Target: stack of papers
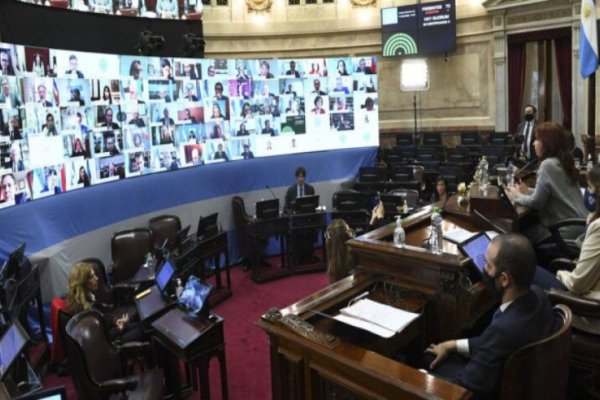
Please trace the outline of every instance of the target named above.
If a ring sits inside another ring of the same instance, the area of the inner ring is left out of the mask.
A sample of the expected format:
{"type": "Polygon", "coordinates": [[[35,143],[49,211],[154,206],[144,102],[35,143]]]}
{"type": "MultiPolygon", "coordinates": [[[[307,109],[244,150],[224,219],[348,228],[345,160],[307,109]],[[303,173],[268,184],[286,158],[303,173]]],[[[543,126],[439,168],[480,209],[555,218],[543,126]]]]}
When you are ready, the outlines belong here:
{"type": "Polygon", "coordinates": [[[471,232],[461,228],[456,228],[454,229],[443,233],[443,239],[447,240],[456,244],[460,244],[464,242],[472,237],[479,232],[471,232]]]}
{"type": "Polygon", "coordinates": [[[358,328],[366,330],[384,338],[390,338],[402,330],[417,318],[420,314],[409,312],[367,299],[363,299],[358,301],[351,306],[341,309],[339,314],[333,318],[337,320],[358,328]]]}

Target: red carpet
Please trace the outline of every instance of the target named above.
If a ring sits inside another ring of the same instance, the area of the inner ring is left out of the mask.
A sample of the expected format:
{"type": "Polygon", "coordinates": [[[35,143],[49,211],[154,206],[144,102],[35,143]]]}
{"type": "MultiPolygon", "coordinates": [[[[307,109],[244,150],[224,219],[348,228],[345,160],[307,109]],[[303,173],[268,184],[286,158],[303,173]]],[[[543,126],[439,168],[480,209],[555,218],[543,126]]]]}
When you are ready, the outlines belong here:
{"type": "MultiPolygon", "coordinates": [[[[271,398],[271,383],[269,352],[267,335],[254,324],[270,307],[284,307],[328,285],[328,277],[324,272],[296,275],[268,283],[256,284],[250,279],[250,272],[245,272],[239,267],[231,268],[233,296],[212,309],[225,319],[226,358],[228,378],[229,398],[233,400],[265,400],[271,398]]],[[[78,399],[70,378],[62,378],[50,373],[44,380],[45,388],[65,384],[68,389],[69,399],[78,399]]],[[[220,385],[217,360],[213,358],[210,369],[210,379],[211,399],[221,400],[220,385]]],[[[193,393],[190,399],[200,399],[199,393],[193,393]]]]}

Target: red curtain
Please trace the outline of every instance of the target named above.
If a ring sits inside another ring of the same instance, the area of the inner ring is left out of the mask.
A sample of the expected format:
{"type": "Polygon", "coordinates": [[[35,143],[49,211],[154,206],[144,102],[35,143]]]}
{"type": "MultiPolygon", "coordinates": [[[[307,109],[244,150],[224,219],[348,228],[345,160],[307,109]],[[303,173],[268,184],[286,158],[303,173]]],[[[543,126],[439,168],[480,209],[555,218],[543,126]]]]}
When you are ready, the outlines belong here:
{"type": "Polygon", "coordinates": [[[521,105],[523,94],[525,79],[525,42],[508,42],[508,95],[509,117],[509,132],[514,133],[521,119],[521,105]]]}
{"type": "Polygon", "coordinates": [[[571,82],[572,65],[571,58],[571,35],[555,39],[554,44],[556,56],[556,64],[559,89],[561,103],[563,110],[563,117],[562,124],[564,128],[571,129],[572,114],[571,113],[571,103],[572,99],[571,82]]]}

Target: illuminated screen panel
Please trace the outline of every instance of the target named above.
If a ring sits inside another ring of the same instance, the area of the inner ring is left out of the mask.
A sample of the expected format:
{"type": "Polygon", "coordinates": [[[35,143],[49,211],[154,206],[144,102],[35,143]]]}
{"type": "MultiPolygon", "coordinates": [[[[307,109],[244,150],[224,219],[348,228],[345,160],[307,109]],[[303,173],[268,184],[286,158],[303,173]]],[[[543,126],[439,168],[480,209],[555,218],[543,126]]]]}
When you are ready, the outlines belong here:
{"type": "Polygon", "coordinates": [[[0,43],[0,204],[1,208],[94,185],[160,172],[227,162],[246,160],[270,156],[336,149],[379,146],[377,58],[371,56],[332,58],[268,60],[203,59],[124,56],[22,46],[0,43]]]}
{"type": "Polygon", "coordinates": [[[96,0],[19,0],[21,2],[64,9],[108,15],[169,19],[201,19],[203,7],[201,0],[96,0]]]}

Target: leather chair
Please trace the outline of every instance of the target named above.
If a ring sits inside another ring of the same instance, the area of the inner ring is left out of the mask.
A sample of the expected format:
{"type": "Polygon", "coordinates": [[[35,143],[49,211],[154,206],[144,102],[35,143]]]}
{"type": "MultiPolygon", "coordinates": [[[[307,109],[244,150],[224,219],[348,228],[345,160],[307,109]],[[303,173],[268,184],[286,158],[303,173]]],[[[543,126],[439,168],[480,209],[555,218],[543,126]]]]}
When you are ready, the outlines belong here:
{"type": "Polygon", "coordinates": [[[156,369],[149,369],[134,375],[125,375],[125,355],[137,355],[144,352],[149,343],[130,342],[123,346],[117,347],[110,343],[102,315],[96,311],[86,311],[75,315],[66,325],[66,345],[75,387],[81,399],[108,399],[112,396],[124,398],[152,400],[162,399],[163,393],[163,378],[161,372],[156,369]]]}
{"type": "Polygon", "coordinates": [[[113,284],[125,282],[133,277],[139,268],[144,263],[146,255],[153,252],[153,239],[151,231],[145,228],[136,228],[138,229],[127,230],[115,233],[111,241],[112,267],[112,280],[113,284]]]}
{"type": "Polygon", "coordinates": [[[571,308],[573,315],[573,328],[571,332],[571,353],[569,363],[571,369],[569,389],[569,394],[572,398],[585,399],[600,398],[600,301],[586,298],[552,288],[548,293],[549,297],[553,304],[564,304],[571,308]]]}
{"type": "Polygon", "coordinates": [[[87,258],[80,261],[91,264],[95,274],[98,278],[98,287],[95,293],[95,299],[97,303],[107,307],[133,307],[133,311],[135,311],[135,307],[133,297],[135,293],[134,288],[126,285],[110,285],[105,267],[102,261],[96,258],[87,258]]]}
{"type": "Polygon", "coordinates": [[[250,268],[251,260],[253,259],[252,254],[252,247],[251,240],[249,236],[249,226],[252,222],[252,218],[247,214],[243,198],[235,195],[232,199],[232,209],[234,221],[234,226],[239,246],[242,250],[243,262],[245,265],[245,269],[250,268]]]}
{"type": "Polygon", "coordinates": [[[567,391],[568,371],[568,361],[570,353],[570,343],[572,316],[570,309],[563,305],[555,305],[554,314],[559,324],[558,330],[552,335],[537,342],[524,346],[511,355],[504,366],[499,400],[565,400],[567,391]]]}
{"type": "Polygon", "coordinates": [[[167,247],[170,251],[174,250],[178,245],[177,240],[177,233],[182,229],[179,217],[172,215],[160,215],[149,220],[149,227],[153,236],[153,245],[154,251],[157,257],[161,257],[160,251],[166,239],[167,241],[167,247]]]}

